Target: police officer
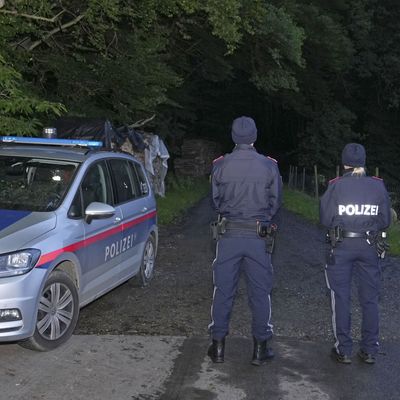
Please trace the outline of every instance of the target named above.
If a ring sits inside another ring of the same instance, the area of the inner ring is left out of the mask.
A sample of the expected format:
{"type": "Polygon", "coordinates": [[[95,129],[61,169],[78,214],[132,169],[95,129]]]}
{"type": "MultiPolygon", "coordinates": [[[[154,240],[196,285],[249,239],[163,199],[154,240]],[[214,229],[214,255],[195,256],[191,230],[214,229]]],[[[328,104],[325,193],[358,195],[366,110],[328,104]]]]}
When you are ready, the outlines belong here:
{"type": "Polygon", "coordinates": [[[265,232],[271,233],[272,229],[271,221],[280,207],[282,182],[276,161],[257,152],[253,145],[257,138],[257,129],[253,119],[242,116],[233,121],[231,133],[235,146],[233,152],[214,161],[211,179],[212,183],[212,200],[220,219],[223,223],[222,235],[218,241],[215,259],[213,265],[214,292],[209,329],[212,337],[212,342],[208,350],[208,354],[214,363],[224,362],[225,337],[228,333],[231,313],[241,270],[245,273],[247,283],[248,299],[252,314],[252,332],[254,339],[254,350],[252,364],[261,365],[274,355],[266,343],[273,335],[271,321],[271,294],[273,272],[271,262],[271,254],[267,253],[265,232]]]}
{"type": "Polygon", "coordinates": [[[384,255],[385,245],[382,232],[390,225],[391,213],[389,197],[383,182],[380,178],[366,176],[365,171],[366,152],[363,146],[356,143],[350,143],[345,146],[342,153],[342,163],[344,167],[344,176],[331,180],[328,187],[320,202],[320,222],[329,229],[329,236],[332,245],[328,255],[327,264],[325,273],[327,285],[331,292],[332,321],[334,337],[336,341],[331,354],[336,361],[346,364],[351,364],[352,343],[351,330],[351,287],[352,275],[356,275],[358,286],[358,295],[362,313],[361,340],[358,355],[361,360],[368,364],[373,364],[378,350],[379,319],[378,312],[378,298],[380,289],[381,273],[379,263],[379,257],[384,255]]]}

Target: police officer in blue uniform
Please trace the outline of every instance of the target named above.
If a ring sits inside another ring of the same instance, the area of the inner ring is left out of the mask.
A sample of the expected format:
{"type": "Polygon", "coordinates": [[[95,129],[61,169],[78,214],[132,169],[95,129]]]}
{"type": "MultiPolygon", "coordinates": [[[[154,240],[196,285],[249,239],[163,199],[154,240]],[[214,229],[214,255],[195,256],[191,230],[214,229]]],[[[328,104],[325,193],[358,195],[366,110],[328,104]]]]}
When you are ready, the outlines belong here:
{"type": "Polygon", "coordinates": [[[214,363],[224,362],[225,338],[229,330],[229,323],[241,271],[246,275],[248,299],[252,314],[252,332],[254,339],[253,365],[261,365],[274,356],[267,343],[273,334],[271,319],[271,294],[273,273],[271,262],[271,247],[267,250],[276,226],[271,222],[279,210],[281,203],[282,182],[276,160],[259,154],[253,146],[257,138],[257,129],[253,119],[242,116],[233,121],[231,135],[236,146],[232,152],[214,161],[211,178],[212,186],[212,201],[219,216],[220,236],[217,245],[216,256],[213,265],[214,292],[209,329],[212,337],[212,342],[208,350],[208,354],[214,363]]]}
{"type": "Polygon", "coordinates": [[[361,338],[358,355],[361,360],[368,364],[373,364],[379,347],[378,337],[379,329],[378,299],[380,290],[381,274],[379,261],[384,255],[386,247],[384,230],[391,224],[391,210],[389,197],[383,182],[380,178],[366,176],[365,171],[366,152],[363,146],[356,143],[350,143],[345,146],[342,153],[342,163],[344,167],[344,176],[331,180],[328,187],[320,202],[320,222],[329,229],[328,235],[331,246],[327,259],[327,264],[325,272],[327,285],[331,292],[332,321],[335,344],[331,354],[336,361],[345,364],[350,364],[352,351],[351,322],[351,283],[353,274],[357,277],[358,295],[362,313],[361,338]]]}

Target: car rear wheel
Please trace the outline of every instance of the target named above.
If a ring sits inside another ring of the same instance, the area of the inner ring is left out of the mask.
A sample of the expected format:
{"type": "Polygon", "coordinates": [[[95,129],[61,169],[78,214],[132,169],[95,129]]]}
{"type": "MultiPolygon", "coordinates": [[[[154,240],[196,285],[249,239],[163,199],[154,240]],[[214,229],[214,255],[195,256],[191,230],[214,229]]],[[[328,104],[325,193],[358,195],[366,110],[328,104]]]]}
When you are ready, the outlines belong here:
{"type": "Polygon", "coordinates": [[[152,235],[147,239],[144,248],[140,270],[137,276],[137,280],[140,286],[144,287],[148,285],[152,279],[154,275],[155,260],[156,254],[155,241],[152,235]]]}
{"type": "Polygon", "coordinates": [[[44,288],[40,296],[35,331],[33,336],[27,340],[19,343],[22,346],[33,350],[42,351],[48,351],[54,349],[67,341],[73,333],[78,319],[79,311],[79,304],[77,288],[75,284],[68,274],[62,271],[53,271],[50,275],[44,286],[44,288]]]}

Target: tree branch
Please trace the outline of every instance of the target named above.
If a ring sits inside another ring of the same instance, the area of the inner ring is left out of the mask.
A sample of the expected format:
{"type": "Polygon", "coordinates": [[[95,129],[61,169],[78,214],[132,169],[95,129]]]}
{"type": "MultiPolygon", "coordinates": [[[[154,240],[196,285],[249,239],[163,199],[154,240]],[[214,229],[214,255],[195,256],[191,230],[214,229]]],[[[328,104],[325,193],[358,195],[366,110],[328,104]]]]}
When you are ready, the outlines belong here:
{"type": "Polygon", "coordinates": [[[20,17],[37,20],[49,22],[54,23],[60,15],[61,15],[66,11],[64,10],[63,10],[52,18],[48,18],[29,14],[22,13],[18,13],[17,11],[10,10],[0,9],[0,13],[9,14],[20,17]]]}
{"type": "Polygon", "coordinates": [[[83,18],[84,18],[84,15],[79,15],[79,16],[72,20],[50,31],[41,39],[32,43],[28,48],[29,49],[26,50],[31,51],[47,40],[52,36],[55,34],[76,24],[83,18]]]}
{"type": "Polygon", "coordinates": [[[127,126],[130,128],[136,128],[144,126],[147,123],[151,121],[155,118],[156,114],[153,114],[152,116],[146,119],[142,120],[140,120],[130,125],[127,126]]]}

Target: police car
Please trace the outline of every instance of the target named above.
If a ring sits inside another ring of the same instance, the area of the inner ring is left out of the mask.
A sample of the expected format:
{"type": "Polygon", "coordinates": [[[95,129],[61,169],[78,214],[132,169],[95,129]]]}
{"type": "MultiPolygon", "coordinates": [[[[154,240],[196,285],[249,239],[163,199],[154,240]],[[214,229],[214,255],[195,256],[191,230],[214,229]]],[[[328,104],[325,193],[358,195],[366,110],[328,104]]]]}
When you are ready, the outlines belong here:
{"type": "Polygon", "coordinates": [[[69,339],[77,323],[80,308],[136,275],[142,285],[147,285],[153,277],[158,238],[156,202],[142,165],[133,157],[127,154],[101,150],[102,142],[77,140],[10,137],[2,136],[0,140],[0,342],[18,341],[22,346],[41,351],[52,350],[69,339]]]}

